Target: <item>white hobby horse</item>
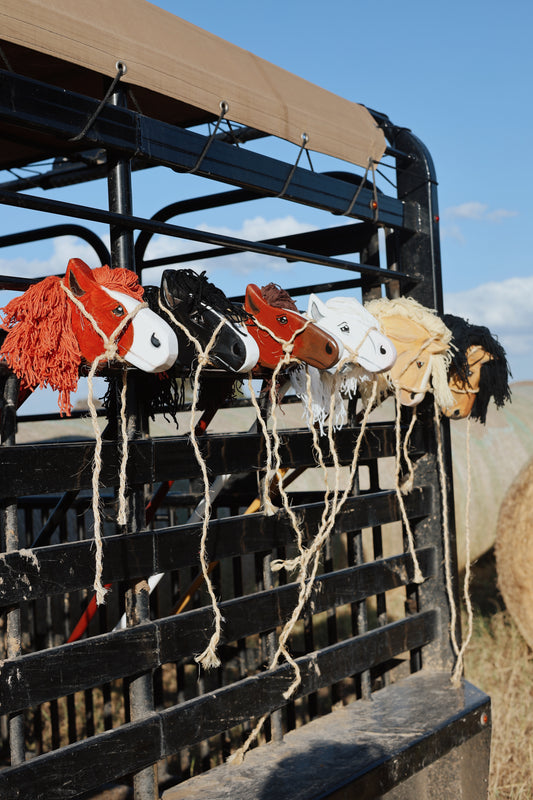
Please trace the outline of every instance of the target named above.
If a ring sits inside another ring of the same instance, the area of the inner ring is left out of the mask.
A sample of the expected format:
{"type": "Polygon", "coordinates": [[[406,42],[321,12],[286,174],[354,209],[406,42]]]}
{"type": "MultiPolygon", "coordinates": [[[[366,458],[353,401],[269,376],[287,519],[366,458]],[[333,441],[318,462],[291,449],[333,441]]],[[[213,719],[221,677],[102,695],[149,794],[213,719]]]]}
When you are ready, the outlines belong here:
{"type": "Polygon", "coordinates": [[[338,429],[347,422],[346,410],[341,395],[353,396],[360,382],[372,380],[374,374],[390,370],[396,359],[396,349],[390,340],[380,332],[379,323],[355,297],[335,297],[324,302],[316,294],[310,294],[306,316],[323,329],[335,335],[341,353],[338,364],[324,372],[308,366],[311,392],[309,397],[308,382],[305,366],[291,372],[290,378],[293,389],[304,405],[304,413],[309,426],[317,423],[324,434],[324,425],[330,413],[333,393],[333,426],[338,429]]]}

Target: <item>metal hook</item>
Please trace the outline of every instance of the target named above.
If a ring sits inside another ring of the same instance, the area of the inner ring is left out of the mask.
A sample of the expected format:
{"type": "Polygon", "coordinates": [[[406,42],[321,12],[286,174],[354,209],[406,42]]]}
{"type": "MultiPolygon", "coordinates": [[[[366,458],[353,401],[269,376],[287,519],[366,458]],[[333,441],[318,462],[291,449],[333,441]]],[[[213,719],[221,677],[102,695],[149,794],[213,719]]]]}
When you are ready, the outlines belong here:
{"type": "Polygon", "coordinates": [[[229,104],[224,100],[219,103],[220,113],[213,130],[204,146],[200,155],[195,165],[191,169],[183,171],[187,174],[191,174],[197,171],[205,157],[222,121],[229,109],[229,104]]]}
{"type": "Polygon", "coordinates": [[[107,102],[114,91],[121,77],[127,73],[127,65],[122,61],[117,61],[115,66],[118,71],[100,103],[95,111],[91,116],[82,130],[76,135],[68,139],[69,142],[76,142],[82,139],[87,133],[94,123],[104,106],[107,102]]]}
{"type": "Polygon", "coordinates": [[[302,142],[297,158],[290,171],[286,179],[283,187],[280,193],[274,196],[278,198],[283,197],[291,181],[302,154],[309,140],[308,134],[304,132],[301,135],[302,142]]]}
{"type": "Polygon", "coordinates": [[[0,47],[0,56],[2,59],[4,63],[6,68],[9,72],[13,72],[13,69],[10,62],[7,57],[3,49],[3,48],[0,47]]]}
{"type": "MultiPolygon", "coordinates": [[[[369,171],[372,167],[373,175],[374,175],[373,159],[369,159],[364,175],[351,200],[346,210],[340,214],[343,216],[346,216],[350,214],[364,186],[369,171]]],[[[374,186],[375,188],[375,181],[374,186]]]]}
{"type": "Polygon", "coordinates": [[[379,216],[379,208],[377,188],[375,178],[375,165],[374,161],[371,161],[372,176],[373,198],[371,202],[371,208],[374,210],[373,221],[377,223],[379,216]]]}

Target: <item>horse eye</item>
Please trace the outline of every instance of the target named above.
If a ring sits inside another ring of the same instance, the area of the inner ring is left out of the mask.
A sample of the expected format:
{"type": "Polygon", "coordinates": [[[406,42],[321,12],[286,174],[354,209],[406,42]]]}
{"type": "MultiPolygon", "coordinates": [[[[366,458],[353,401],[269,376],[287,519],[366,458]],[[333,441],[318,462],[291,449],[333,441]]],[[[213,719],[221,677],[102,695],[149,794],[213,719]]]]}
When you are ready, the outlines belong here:
{"type": "Polygon", "coordinates": [[[473,375],[473,371],[469,369],[467,372],[467,377],[469,377],[473,375]]]}
{"type": "Polygon", "coordinates": [[[343,323],[340,327],[340,331],[344,333],[349,333],[350,331],[349,325],[345,323],[343,323]]]}
{"type": "Polygon", "coordinates": [[[125,313],[124,308],[120,305],[116,306],[113,310],[112,308],[112,312],[115,316],[119,317],[124,316],[125,313]]]}
{"type": "Polygon", "coordinates": [[[286,325],[288,323],[288,319],[285,315],[281,315],[276,317],[277,321],[282,325],[286,325]]]}
{"type": "Polygon", "coordinates": [[[422,361],[417,361],[416,364],[419,369],[424,365],[424,362],[422,361]]]}

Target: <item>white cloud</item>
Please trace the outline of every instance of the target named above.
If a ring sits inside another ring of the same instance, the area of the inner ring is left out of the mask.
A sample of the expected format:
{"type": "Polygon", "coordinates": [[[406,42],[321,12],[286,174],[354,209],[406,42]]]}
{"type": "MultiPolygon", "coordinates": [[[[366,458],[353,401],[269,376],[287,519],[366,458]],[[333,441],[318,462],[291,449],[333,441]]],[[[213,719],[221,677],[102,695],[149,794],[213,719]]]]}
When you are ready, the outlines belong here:
{"type": "MultiPolygon", "coordinates": [[[[55,238],[51,241],[52,251],[47,258],[38,258],[28,259],[20,257],[12,259],[0,259],[0,274],[20,277],[21,276],[30,278],[39,277],[44,277],[48,275],[65,273],[69,259],[73,257],[81,258],[93,268],[101,265],[93,247],[73,236],[55,238]]],[[[46,250],[46,245],[41,242],[41,248],[46,250]]]]}
{"type": "Polygon", "coordinates": [[[477,220],[482,219],[486,212],[488,207],[486,205],[479,202],[468,202],[460,205],[448,208],[444,210],[443,215],[450,218],[471,219],[477,220]]]}
{"type": "Polygon", "coordinates": [[[485,325],[500,340],[506,351],[514,377],[521,380],[533,378],[533,315],[531,311],[531,298],[533,294],[533,276],[511,278],[498,282],[490,282],[462,292],[446,293],[444,299],[444,309],[446,313],[451,313],[464,318],[474,324],[485,325]],[[520,374],[518,368],[513,367],[513,362],[517,363],[520,358],[520,370],[525,374],[520,374]]]}
{"type": "Polygon", "coordinates": [[[505,220],[518,216],[517,211],[502,208],[490,210],[488,205],[477,201],[471,201],[459,205],[446,208],[442,213],[441,235],[443,239],[454,239],[462,245],[466,243],[466,238],[463,232],[461,225],[467,222],[486,222],[498,224],[505,220]]]}
{"type": "Polygon", "coordinates": [[[300,222],[290,215],[285,217],[268,220],[261,216],[244,220],[242,226],[238,229],[234,229],[227,227],[210,228],[206,225],[199,226],[199,230],[211,230],[216,233],[233,237],[252,240],[258,240],[293,234],[315,229],[315,226],[300,222]]]}
{"type": "Polygon", "coordinates": [[[442,215],[444,219],[456,219],[499,222],[504,219],[514,217],[518,215],[517,211],[505,209],[498,209],[490,210],[486,204],[476,201],[471,201],[455,206],[450,207],[444,210],[442,215]]]}
{"type": "MultiPolygon", "coordinates": [[[[83,241],[73,236],[57,238],[33,247],[31,253],[40,252],[47,253],[46,257],[30,257],[0,258],[0,274],[32,278],[64,273],[70,258],[75,257],[80,258],[93,268],[100,265],[94,249],[83,241]]],[[[239,228],[232,228],[225,226],[211,227],[206,224],[199,225],[197,229],[204,232],[209,231],[238,239],[259,240],[317,229],[313,225],[300,222],[291,215],[268,220],[261,216],[245,220],[239,228]]],[[[251,253],[236,253],[222,258],[211,258],[177,266],[190,266],[198,271],[206,270],[210,273],[221,268],[234,275],[246,276],[258,270],[276,272],[288,270],[292,267],[285,260],[251,253]]],[[[202,243],[165,236],[156,236],[151,239],[145,255],[147,259],[151,259],[200,250],[210,249],[210,246],[202,243]]],[[[144,276],[144,283],[159,283],[161,274],[165,266],[147,269],[144,276]]],[[[109,248],[109,237],[102,237],[109,248]]]]}
{"type": "Polygon", "coordinates": [[[496,326],[514,330],[525,328],[533,328],[533,315],[531,311],[531,298],[533,294],[533,276],[511,278],[498,282],[490,282],[462,292],[445,294],[445,311],[467,318],[475,324],[483,324],[490,328],[496,326]]]}
{"type": "Polygon", "coordinates": [[[512,218],[518,216],[518,212],[516,211],[505,209],[494,209],[496,210],[487,213],[486,217],[489,221],[498,222],[508,218],[512,218]]]}
{"type": "Polygon", "coordinates": [[[442,238],[454,239],[458,241],[459,243],[464,244],[466,240],[463,234],[459,225],[455,224],[446,224],[441,226],[441,234],[442,238]]]}
{"type": "MultiPolygon", "coordinates": [[[[239,228],[233,228],[226,226],[211,226],[205,223],[197,226],[197,231],[210,232],[234,238],[255,241],[299,233],[316,229],[316,226],[300,222],[290,215],[285,217],[268,220],[261,216],[244,220],[239,228]]],[[[279,272],[290,270],[293,266],[283,259],[247,252],[238,252],[219,258],[201,259],[185,264],[178,264],[177,267],[191,267],[197,271],[206,270],[210,273],[222,269],[234,275],[247,276],[259,270],[279,272]]],[[[146,259],[153,259],[183,253],[210,249],[210,245],[206,245],[198,242],[180,240],[169,237],[158,236],[153,238],[146,252],[146,259]]],[[[143,279],[145,283],[158,282],[164,267],[154,267],[146,271],[143,279]]]]}

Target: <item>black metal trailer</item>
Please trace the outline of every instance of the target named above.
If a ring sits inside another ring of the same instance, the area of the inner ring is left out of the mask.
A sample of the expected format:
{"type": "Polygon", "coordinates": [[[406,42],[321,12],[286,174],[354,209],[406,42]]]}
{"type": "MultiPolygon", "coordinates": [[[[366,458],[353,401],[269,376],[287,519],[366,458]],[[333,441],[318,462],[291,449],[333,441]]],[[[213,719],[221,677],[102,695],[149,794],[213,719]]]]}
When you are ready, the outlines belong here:
{"type": "MultiPolygon", "coordinates": [[[[16,415],[17,380],[3,368],[0,596],[3,632],[0,675],[3,756],[0,783],[2,800],[92,797],[109,787],[140,800],[191,798],[443,798],[471,800],[487,796],[490,731],[490,699],[467,681],[452,686],[451,608],[446,582],[443,514],[451,519],[449,567],[455,599],[457,591],[448,421],[441,421],[448,490],[445,510],[437,460],[437,441],[431,401],[423,401],[411,440],[416,482],[405,503],[425,581],[413,583],[413,565],[401,533],[384,550],[385,532],[402,520],[397,496],[383,465],[395,457],[394,417],[371,421],[363,439],[358,478],[325,550],[316,589],[290,644],[303,678],[295,697],[282,697],[291,673],[288,663],[268,669],[280,630],[295,605],[296,586],[271,569],[271,560],[291,550],[294,535],[285,512],[244,514],[266,462],[262,432],[256,427],[202,436],[201,445],[211,476],[239,475],[218,497],[209,530],[208,551],[224,621],[220,668],[199,672],[194,659],[212,634],[210,599],[199,589],[183,614],[172,611],[197,573],[200,522],[186,522],[202,495],[200,471],[187,433],[155,437],[142,398],[142,376],[132,373],[129,408],[129,524],[126,533],[112,522],[120,450],[115,438],[104,438],[101,482],[107,515],[102,580],[115,588],[80,641],[67,642],[73,625],[92,596],[94,557],[89,504],[94,438],[17,444],[17,431],[30,424],[16,415]],[[258,746],[251,749],[240,766],[226,763],[263,715],[268,715],[258,746]],[[168,480],[175,485],[150,525],[145,522],[145,504],[157,487],[168,480]],[[167,576],[150,596],[146,579],[162,572],[167,576]],[[112,631],[124,609],[129,627],[112,631]],[[401,613],[389,600],[402,591],[401,613]]],[[[295,299],[312,292],[361,292],[363,298],[406,295],[442,312],[437,185],[431,155],[414,134],[379,112],[365,112],[386,144],[378,175],[337,157],[333,169],[316,172],[297,147],[293,161],[268,156],[250,145],[276,135],[266,128],[218,121],[213,109],[174,101],[131,85],[120,64],[115,79],[5,34],[0,44],[0,167],[13,173],[0,184],[0,202],[20,210],[19,231],[2,231],[0,247],[72,235],[94,248],[96,261],[142,271],[157,265],[202,264],[241,251],[293,262],[286,288],[295,299]],[[232,238],[181,224],[179,216],[229,206],[239,209],[267,197],[275,204],[303,204],[322,214],[318,229],[257,242],[232,238]],[[147,218],[133,215],[132,174],[162,166],[178,187],[184,174],[199,176],[194,194],[147,218]],[[106,178],[109,206],[93,207],[57,198],[57,189],[106,178]],[[158,233],[197,243],[197,250],[159,260],[146,258],[148,243],[158,233]],[[30,211],[57,216],[56,224],[24,225],[30,211]],[[328,268],[328,279],[312,280],[314,265],[328,268]],[[94,227],[110,233],[110,251],[94,227]]],[[[297,426],[282,429],[282,466],[315,469],[310,430],[297,426]]],[[[301,485],[290,496],[309,540],[317,529],[324,505],[324,492],[301,485]]],[[[359,430],[358,401],[350,401],[350,423],[334,436],[341,465],[349,464],[359,430]]],[[[32,282],[24,274],[0,277],[0,288],[22,290],[32,282]]],[[[217,415],[248,406],[243,398],[223,401],[217,415]]],[[[211,370],[212,391],[228,377],[211,370]]],[[[84,9],[82,3],[64,2],[59,12],[84,9]]]]}

